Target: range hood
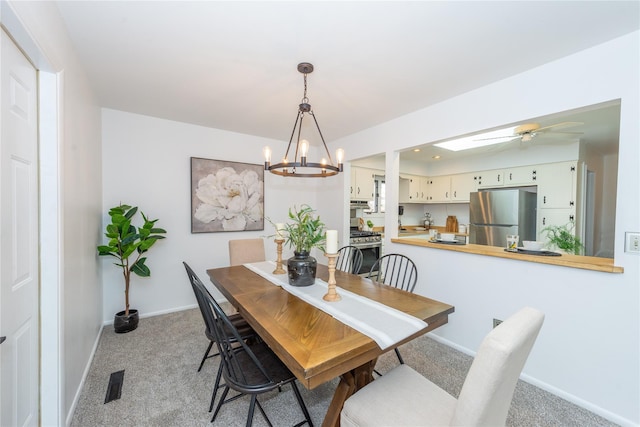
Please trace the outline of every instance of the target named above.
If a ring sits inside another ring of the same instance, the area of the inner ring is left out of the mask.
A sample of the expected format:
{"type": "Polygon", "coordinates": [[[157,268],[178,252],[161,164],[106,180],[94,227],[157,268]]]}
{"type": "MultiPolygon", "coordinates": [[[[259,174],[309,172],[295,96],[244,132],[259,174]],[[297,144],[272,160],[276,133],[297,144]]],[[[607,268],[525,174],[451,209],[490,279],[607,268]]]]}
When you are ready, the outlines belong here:
{"type": "Polygon", "coordinates": [[[369,205],[367,201],[357,200],[351,200],[350,203],[350,208],[354,209],[355,208],[369,209],[369,205]]]}

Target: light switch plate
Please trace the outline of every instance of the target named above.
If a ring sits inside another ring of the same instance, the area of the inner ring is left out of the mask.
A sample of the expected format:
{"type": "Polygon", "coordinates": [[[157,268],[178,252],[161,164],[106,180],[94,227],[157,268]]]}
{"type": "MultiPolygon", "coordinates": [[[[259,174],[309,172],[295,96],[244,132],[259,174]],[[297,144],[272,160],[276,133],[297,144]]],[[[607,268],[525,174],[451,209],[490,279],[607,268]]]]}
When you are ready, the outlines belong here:
{"type": "Polygon", "coordinates": [[[630,253],[636,254],[640,255],[640,232],[625,232],[625,252],[630,253]]]}

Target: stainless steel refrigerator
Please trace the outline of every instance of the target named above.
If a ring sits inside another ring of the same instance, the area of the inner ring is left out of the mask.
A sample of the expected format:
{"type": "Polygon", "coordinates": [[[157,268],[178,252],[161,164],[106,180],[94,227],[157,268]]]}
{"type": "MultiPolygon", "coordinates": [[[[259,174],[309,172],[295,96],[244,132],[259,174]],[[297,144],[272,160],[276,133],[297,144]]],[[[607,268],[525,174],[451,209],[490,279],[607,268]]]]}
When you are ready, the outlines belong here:
{"type": "Polygon", "coordinates": [[[470,215],[469,242],[484,245],[506,247],[506,235],[518,235],[520,240],[519,247],[524,240],[536,240],[536,216],[537,194],[519,189],[505,189],[503,190],[489,190],[470,193],[470,215]]]}

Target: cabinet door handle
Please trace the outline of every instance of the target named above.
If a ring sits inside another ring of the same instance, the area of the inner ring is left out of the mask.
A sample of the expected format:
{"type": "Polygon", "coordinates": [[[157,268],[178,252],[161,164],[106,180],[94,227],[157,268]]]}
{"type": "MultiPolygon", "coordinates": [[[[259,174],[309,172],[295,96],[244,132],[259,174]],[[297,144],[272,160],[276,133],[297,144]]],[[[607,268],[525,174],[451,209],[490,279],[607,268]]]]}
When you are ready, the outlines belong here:
{"type": "Polygon", "coordinates": [[[449,196],[449,192],[445,192],[445,198],[448,198],[449,196]]]}
{"type": "Polygon", "coordinates": [[[500,182],[501,178],[501,176],[502,175],[498,174],[497,179],[498,182],[500,182]]]}
{"type": "Polygon", "coordinates": [[[0,339],[0,344],[1,344],[6,340],[6,336],[1,336],[0,339]]]}
{"type": "Polygon", "coordinates": [[[509,176],[509,180],[513,180],[512,175],[512,173],[510,173],[509,176]]]}
{"type": "Polygon", "coordinates": [[[546,225],[546,217],[543,217],[542,222],[543,225],[546,225]]]}
{"type": "Polygon", "coordinates": [[[543,196],[543,204],[546,204],[546,196],[543,196]]]}
{"type": "Polygon", "coordinates": [[[457,196],[457,191],[454,191],[453,195],[455,199],[457,196]]]}

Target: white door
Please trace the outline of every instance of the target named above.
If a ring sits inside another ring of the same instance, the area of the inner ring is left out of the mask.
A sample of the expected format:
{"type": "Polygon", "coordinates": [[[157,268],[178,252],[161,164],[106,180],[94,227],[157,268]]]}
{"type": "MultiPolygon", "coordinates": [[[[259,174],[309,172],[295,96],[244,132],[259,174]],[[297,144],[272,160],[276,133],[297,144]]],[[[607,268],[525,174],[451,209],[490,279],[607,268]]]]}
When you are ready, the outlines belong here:
{"type": "Polygon", "coordinates": [[[1,73],[0,96],[1,100],[0,123],[0,246],[0,336],[7,338],[0,346],[0,426],[36,426],[39,422],[39,322],[38,318],[39,300],[38,204],[37,113],[37,84],[36,71],[4,31],[1,31],[0,64],[1,73]]]}

